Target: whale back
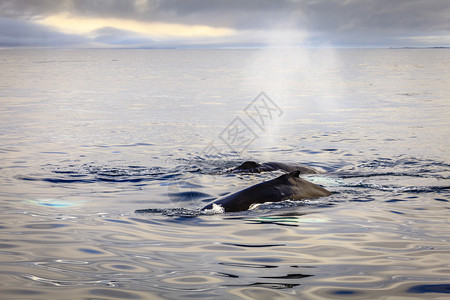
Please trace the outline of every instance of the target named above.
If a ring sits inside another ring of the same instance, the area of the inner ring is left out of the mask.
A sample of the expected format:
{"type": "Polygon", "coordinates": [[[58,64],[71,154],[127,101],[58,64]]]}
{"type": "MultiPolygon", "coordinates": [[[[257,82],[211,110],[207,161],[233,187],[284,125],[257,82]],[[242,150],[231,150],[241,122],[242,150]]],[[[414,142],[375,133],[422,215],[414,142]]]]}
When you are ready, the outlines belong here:
{"type": "Polygon", "coordinates": [[[298,170],[302,174],[317,174],[321,172],[311,167],[301,164],[289,164],[277,162],[269,162],[260,164],[254,161],[246,161],[240,165],[232,170],[232,172],[236,172],[257,173],[271,171],[281,170],[287,172],[292,172],[298,170]]]}
{"type": "Polygon", "coordinates": [[[277,162],[268,162],[262,164],[262,168],[268,170],[266,171],[281,170],[288,172],[300,171],[300,174],[317,174],[321,173],[320,171],[316,170],[316,169],[303,164],[289,164],[277,162]]]}
{"type": "Polygon", "coordinates": [[[331,193],[325,189],[317,185],[307,181],[299,177],[301,172],[298,170],[296,171],[282,175],[272,180],[260,183],[232,194],[220,198],[206,206],[202,209],[211,209],[215,203],[216,204],[222,206],[226,212],[233,212],[247,210],[253,204],[269,202],[277,202],[290,199],[295,200],[320,197],[330,195],[331,193]]]}
{"type": "Polygon", "coordinates": [[[262,166],[262,165],[254,161],[246,161],[234,169],[233,168],[233,172],[244,172],[257,173],[261,172],[259,168],[262,166]]]}

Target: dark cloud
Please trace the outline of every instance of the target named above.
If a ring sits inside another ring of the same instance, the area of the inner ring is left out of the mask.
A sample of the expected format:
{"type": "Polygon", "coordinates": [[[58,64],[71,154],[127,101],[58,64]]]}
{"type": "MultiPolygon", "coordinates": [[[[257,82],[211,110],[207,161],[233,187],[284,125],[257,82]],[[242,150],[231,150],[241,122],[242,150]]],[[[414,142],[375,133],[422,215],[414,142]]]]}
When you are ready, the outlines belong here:
{"type": "MultiPolygon", "coordinates": [[[[450,1],[446,0],[320,0],[196,0],[138,0],[134,1],[116,0],[65,0],[61,1],[43,0],[18,0],[0,1],[0,16],[14,20],[35,20],[59,13],[66,13],[70,15],[103,18],[110,17],[142,21],[160,22],[230,28],[237,31],[237,38],[221,42],[227,44],[242,43],[246,35],[253,31],[268,31],[274,29],[285,29],[296,30],[309,33],[305,44],[318,44],[370,46],[376,45],[385,46],[410,46],[412,42],[420,46],[427,45],[430,41],[427,37],[443,37],[441,44],[435,46],[450,45],[450,1]],[[426,37],[421,42],[420,37],[426,37]]],[[[110,28],[103,30],[108,33],[96,37],[97,41],[101,41],[106,44],[113,43],[130,44],[141,39],[153,44],[153,40],[149,40],[131,32],[115,31],[110,28]]],[[[12,22],[10,26],[19,24],[12,22]]],[[[46,31],[42,27],[39,31],[46,31]]],[[[183,43],[190,43],[184,39],[183,43]]]]}
{"type": "Polygon", "coordinates": [[[64,9],[62,4],[66,1],[57,1],[35,0],[37,1],[29,0],[0,0],[0,17],[8,18],[27,19],[54,14],[59,12],[64,9]]]}
{"type": "Polygon", "coordinates": [[[305,13],[309,16],[308,21],[310,29],[325,31],[333,30],[352,31],[363,31],[374,32],[381,31],[397,33],[400,32],[408,32],[413,33],[418,31],[441,30],[439,29],[450,30],[450,2],[443,0],[415,1],[416,0],[398,1],[387,0],[367,1],[361,1],[349,0],[347,1],[315,1],[305,8],[305,13]]]}
{"type": "Polygon", "coordinates": [[[27,21],[0,18],[0,47],[9,47],[30,46],[34,47],[51,46],[72,46],[85,44],[89,41],[85,38],[80,36],[64,34],[59,32],[54,31],[46,27],[27,21]]]}

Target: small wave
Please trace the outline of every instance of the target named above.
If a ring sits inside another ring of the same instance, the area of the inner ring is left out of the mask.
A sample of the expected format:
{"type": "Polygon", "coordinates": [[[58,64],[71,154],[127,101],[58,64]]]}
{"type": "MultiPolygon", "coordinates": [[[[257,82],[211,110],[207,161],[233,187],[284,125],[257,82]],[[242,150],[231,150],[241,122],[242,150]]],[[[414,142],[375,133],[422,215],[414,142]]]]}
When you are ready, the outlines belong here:
{"type": "Polygon", "coordinates": [[[50,166],[52,168],[51,172],[63,176],[54,178],[50,177],[45,177],[41,178],[37,177],[24,176],[20,179],[29,180],[36,180],[47,181],[57,183],[75,183],[73,182],[87,183],[100,182],[135,183],[158,180],[168,180],[176,177],[180,175],[180,173],[175,173],[161,167],[147,167],[132,165],[122,167],[116,166],[99,166],[87,164],[80,165],[82,166],[70,165],[66,167],[56,166],[58,167],[50,166]]]}
{"type": "Polygon", "coordinates": [[[408,157],[399,157],[395,158],[382,158],[368,161],[364,161],[358,165],[357,171],[346,171],[336,172],[337,176],[343,179],[362,179],[353,183],[346,183],[343,187],[372,189],[382,191],[399,193],[438,193],[449,189],[449,179],[448,172],[450,165],[444,162],[431,159],[408,157]]]}
{"type": "Polygon", "coordinates": [[[356,183],[343,185],[346,187],[361,188],[365,188],[391,192],[397,192],[420,193],[425,193],[438,192],[444,190],[449,190],[450,186],[403,186],[387,185],[383,185],[374,183],[364,182],[358,182],[356,183]]]}
{"type": "Polygon", "coordinates": [[[54,178],[44,177],[40,178],[28,176],[15,176],[15,178],[19,180],[32,181],[41,181],[55,183],[92,183],[96,181],[97,180],[87,179],[78,179],[58,178],[54,178]]]}
{"type": "Polygon", "coordinates": [[[137,214],[159,214],[171,217],[196,217],[202,214],[202,213],[198,208],[197,210],[184,208],[174,208],[166,209],[150,208],[148,209],[141,209],[135,210],[136,215],[137,214]]]}
{"type": "Polygon", "coordinates": [[[321,199],[307,199],[303,200],[287,200],[279,202],[257,204],[252,207],[252,210],[257,210],[261,211],[268,210],[278,210],[295,208],[302,207],[326,207],[334,205],[334,203],[321,199]]]}
{"type": "Polygon", "coordinates": [[[247,248],[262,248],[269,247],[267,248],[282,246],[286,246],[286,244],[249,244],[231,243],[224,242],[221,244],[226,245],[228,245],[233,246],[247,248]]]}
{"type": "Polygon", "coordinates": [[[35,61],[32,63],[39,64],[43,64],[60,63],[82,63],[90,61],[88,60],[43,60],[41,61],[35,61]]]}
{"type": "Polygon", "coordinates": [[[407,292],[412,293],[420,294],[431,293],[435,293],[450,294],[450,284],[446,283],[442,284],[427,284],[413,286],[407,290],[407,292]]]}
{"type": "Polygon", "coordinates": [[[92,145],[94,146],[88,145],[84,145],[84,147],[91,147],[104,148],[108,148],[125,147],[130,147],[147,146],[155,146],[155,144],[147,143],[135,143],[133,144],[123,144],[105,145],[92,145]]]}
{"type": "Polygon", "coordinates": [[[267,289],[290,289],[300,285],[301,284],[289,283],[273,283],[257,282],[255,283],[246,284],[236,285],[227,285],[225,286],[232,287],[255,287],[267,289]]]}
{"type": "Polygon", "coordinates": [[[377,170],[385,170],[394,169],[391,171],[385,171],[388,172],[402,172],[410,174],[413,173],[424,173],[437,172],[448,171],[450,167],[450,164],[442,161],[437,161],[432,159],[411,157],[401,157],[396,158],[382,158],[364,161],[363,161],[358,165],[358,169],[362,170],[367,169],[372,171],[377,170]]]}
{"type": "Polygon", "coordinates": [[[375,177],[388,176],[403,177],[407,176],[408,177],[427,177],[426,175],[420,174],[413,174],[402,172],[380,172],[378,173],[347,173],[339,174],[339,177],[346,179],[351,178],[366,178],[375,177]]]}

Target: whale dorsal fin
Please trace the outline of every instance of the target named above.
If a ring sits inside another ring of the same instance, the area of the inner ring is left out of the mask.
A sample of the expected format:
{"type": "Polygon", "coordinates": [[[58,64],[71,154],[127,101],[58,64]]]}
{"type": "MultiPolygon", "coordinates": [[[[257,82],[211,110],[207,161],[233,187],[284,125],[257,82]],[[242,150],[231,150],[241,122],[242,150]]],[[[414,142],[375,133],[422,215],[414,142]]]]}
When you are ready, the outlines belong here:
{"type": "Polygon", "coordinates": [[[293,177],[295,178],[300,177],[298,176],[302,173],[301,172],[300,170],[296,170],[294,171],[293,171],[287,174],[289,177],[293,177]]]}
{"type": "Polygon", "coordinates": [[[284,174],[272,180],[275,182],[281,183],[284,182],[289,182],[287,181],[291,178],[299,178],[299,175],[302,173],[298,170],[296,170],[289,173],[285,174],[284,174]]]}

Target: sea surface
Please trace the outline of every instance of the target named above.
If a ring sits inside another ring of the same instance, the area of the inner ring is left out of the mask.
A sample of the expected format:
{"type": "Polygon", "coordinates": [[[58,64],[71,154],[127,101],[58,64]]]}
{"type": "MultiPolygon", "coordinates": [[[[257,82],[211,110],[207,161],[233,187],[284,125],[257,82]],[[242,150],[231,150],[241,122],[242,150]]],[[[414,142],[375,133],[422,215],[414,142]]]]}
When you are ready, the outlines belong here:
{"type": "Polygon", "coordinates": [[[448,299],[450,295],[450,49],[274,49],[270,50],[84,49],[0,49],[0,294],[2,299],[448,299]],[[321,169],[327,173],[305,177],[333,192],[330,197],[265,204],[248,211],[233,213],[203,212],[199,208],[221,196],[282,175],[281,171],[252,174],[227,172],[244,161],[302,163],[321,169]]]}

